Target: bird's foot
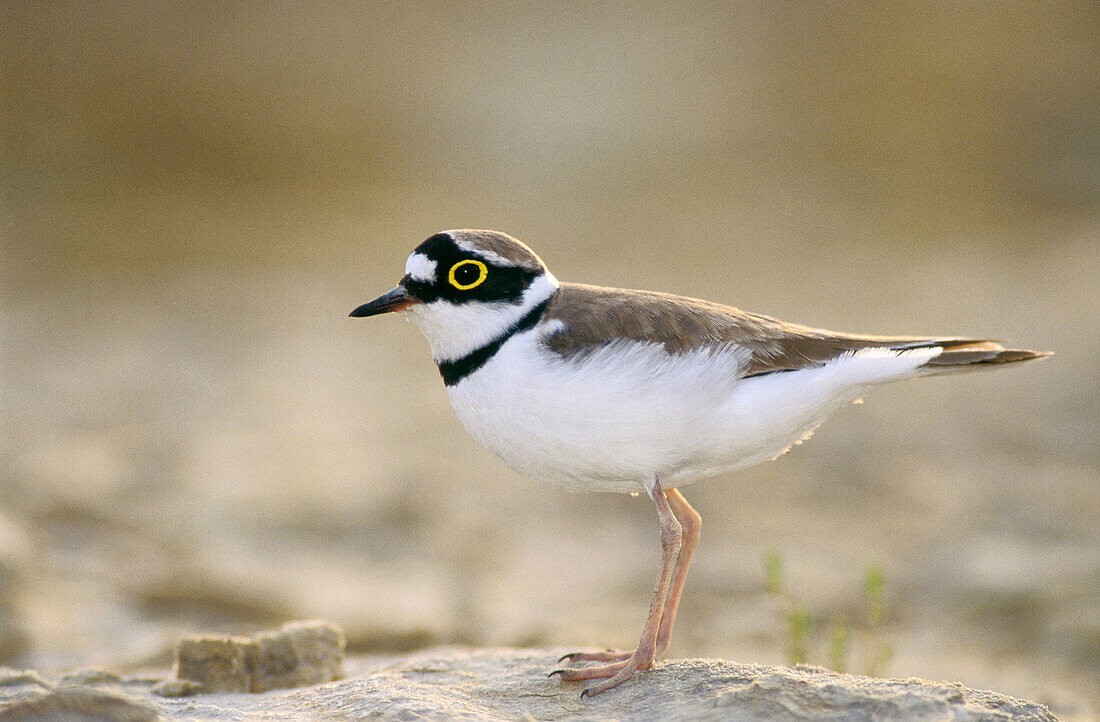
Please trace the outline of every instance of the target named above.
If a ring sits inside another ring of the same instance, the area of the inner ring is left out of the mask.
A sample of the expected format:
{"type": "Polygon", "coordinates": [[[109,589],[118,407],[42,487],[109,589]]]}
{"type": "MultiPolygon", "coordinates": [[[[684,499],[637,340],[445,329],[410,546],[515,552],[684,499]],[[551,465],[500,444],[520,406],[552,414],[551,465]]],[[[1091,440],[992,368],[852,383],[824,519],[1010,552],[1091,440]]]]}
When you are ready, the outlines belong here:
{"type": "Polygon", "coordinates": [[[634,653],[631,651],[625,651],[609,649],[601,652],[579,652],[569,653],[564,655],[558,659],[558,663],[565,662],[573,663],[576,662],[610,662],[623,661],[629,658],[634,653]]]}
{"type": "Polygon", "coordinates": [[[631,678],[636,671],[652,668],[654,661],[653,650],[640,648],[631,653],[615,652],[592,653],[595,657],[582,657],[578,654],[565,656],[572,661],[600,661],[609,657],[614,660],[607,664],[591,667],[558,669],[551,672],[549,676],[559,675],[563,681],[578,681],[592,679],[603,680],[581,692],[581,698],[594,695],[610,689],[631,678]]]}

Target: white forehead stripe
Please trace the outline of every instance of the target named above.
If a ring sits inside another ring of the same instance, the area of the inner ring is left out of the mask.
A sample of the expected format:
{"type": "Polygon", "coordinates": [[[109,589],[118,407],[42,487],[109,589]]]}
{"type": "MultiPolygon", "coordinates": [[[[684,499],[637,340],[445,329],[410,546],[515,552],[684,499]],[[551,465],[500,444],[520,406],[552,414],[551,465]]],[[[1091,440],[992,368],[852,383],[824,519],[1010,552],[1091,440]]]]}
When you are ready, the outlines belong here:
{"type": "Polygon", "coordinates": [[[516,263],[503,257],[496,253],[470,241],[460,240],[455,240],[455,244],[461,249],[467,252],[475,254],[491,264],[502,267],[517,267],[516,263]]]}
{"type": "Polygon", "coordinates": [[[406,274],[413,279],[418,281],[431,283],[435,281],[437,262],[420,253],[412,253],[408,258],[405,269],[406,274]]]}

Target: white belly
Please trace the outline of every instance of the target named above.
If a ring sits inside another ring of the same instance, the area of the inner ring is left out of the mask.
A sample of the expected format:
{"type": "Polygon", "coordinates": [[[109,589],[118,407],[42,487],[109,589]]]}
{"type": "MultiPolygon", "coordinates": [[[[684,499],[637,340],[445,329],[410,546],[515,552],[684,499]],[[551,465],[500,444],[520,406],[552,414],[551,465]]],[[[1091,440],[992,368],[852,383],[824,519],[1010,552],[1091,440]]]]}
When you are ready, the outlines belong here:
{"type": "Polygon", "coordinates": [[[743,350],[732,346],[670,356],[661,345],[628,342],[601,350],[579,360],[562,361],[540,346],[538,330],[515,335],[481,368],[447,390],[457,415],[468,432],[514,470],[539,482],[585,491],[640,492],[643,483],[656,477],[666,489],[771,459],[811,433],[830,413],[882,383],[907,377],[934,352],[860,352],[817,368],[738,379],[743,350]]]}

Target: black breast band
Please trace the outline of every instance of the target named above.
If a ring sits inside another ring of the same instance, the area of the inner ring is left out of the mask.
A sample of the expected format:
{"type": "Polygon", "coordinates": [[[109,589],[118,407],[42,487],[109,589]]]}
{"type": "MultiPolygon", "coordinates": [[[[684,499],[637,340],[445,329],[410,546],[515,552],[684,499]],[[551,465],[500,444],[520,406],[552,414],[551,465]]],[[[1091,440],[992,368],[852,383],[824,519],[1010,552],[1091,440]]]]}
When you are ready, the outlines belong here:
{"type": "Polygon", "coordinates": [[[502,334],[495,339],[460,358],[454,360],[437,363],[441,375],[446,386],[453,386],[485,364],[501,347],[508,340],[515,334],[531,329],[536,325],[550,302],[549,298],[534,307],[514,323],[502,334]]]}

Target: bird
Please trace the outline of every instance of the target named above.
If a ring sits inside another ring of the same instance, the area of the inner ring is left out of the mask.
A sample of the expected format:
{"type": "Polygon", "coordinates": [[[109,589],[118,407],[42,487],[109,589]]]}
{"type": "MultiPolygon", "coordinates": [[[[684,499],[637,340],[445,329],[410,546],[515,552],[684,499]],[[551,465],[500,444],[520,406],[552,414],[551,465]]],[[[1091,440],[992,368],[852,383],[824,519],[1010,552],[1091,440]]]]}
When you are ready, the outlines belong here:
{"type": "Polygon", "coordinates": [[[559,282],[531,247],[506,234],[489,230],[449,230],[429,236],[408,255],[402,279],[394,289],[352,310],[350,317],[368,317],[395,311],[407,315],[425,335],[456,415],[469,435],[518,473],[539,482],[576,491],[644,493],[655,506],[660,530],[661,564],[643,631],[634,651],[576,652],[557,660],[568,665],[549,673],[567,682],[592,680],[580,697],[599,694],[652,667],[666,653],[691,560],[700,537],[701,519],[678,489],[691,483],[774,459],[810,436],[827,416],[879,386],[904,379],[965,370],[984,369],[1042,358],[1050,353],[1006,348],[996,341],[956,337],[903,337],[840,333],[781,321],[722,304],[664,293],[559,282]]]}

